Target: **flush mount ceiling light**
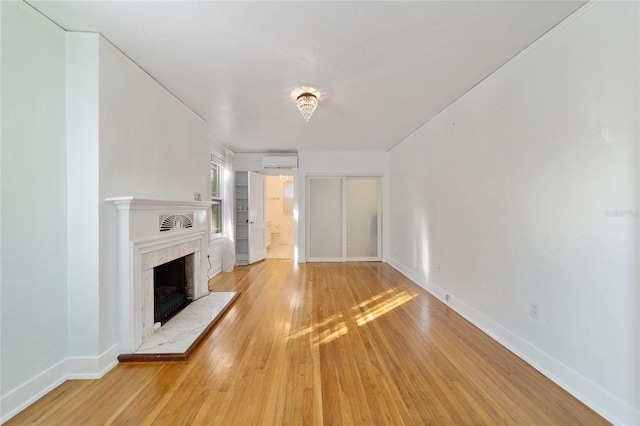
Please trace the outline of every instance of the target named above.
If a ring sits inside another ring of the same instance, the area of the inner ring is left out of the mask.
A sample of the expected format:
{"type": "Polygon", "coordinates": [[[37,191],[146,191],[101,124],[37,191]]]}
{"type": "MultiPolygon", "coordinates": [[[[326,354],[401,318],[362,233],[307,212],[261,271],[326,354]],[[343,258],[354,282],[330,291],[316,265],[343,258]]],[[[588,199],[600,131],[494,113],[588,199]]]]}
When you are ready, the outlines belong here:
{"type": "Polygon", "coordinates": [[[292,97],[296,100],[296,105],[306,122],[308,122],[318,105],[320,93],[316,88],[303,86],[298,88],[297,88],[291,93],[292,97]]]}
{"type": "Polygon", "coordinates": [[[310,93],[305,92],[297,97],[296,104],[304,119],[308,122],[310,119],[318,104],[318,100],[316,96],[310,93]]]}

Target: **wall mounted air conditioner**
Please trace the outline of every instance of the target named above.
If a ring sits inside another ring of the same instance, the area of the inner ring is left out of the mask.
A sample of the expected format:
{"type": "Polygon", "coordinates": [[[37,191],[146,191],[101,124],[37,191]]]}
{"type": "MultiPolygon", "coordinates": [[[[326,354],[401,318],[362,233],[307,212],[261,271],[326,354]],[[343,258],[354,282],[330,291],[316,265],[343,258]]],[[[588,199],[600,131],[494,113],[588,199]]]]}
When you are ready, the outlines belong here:
{"type": "Polygon", "coordinates": [[[267,156],[262,158],[263,169],[268,170],[272,169],[289,170],[293,170],[297,169],[298,165],[298,156],[267,156]]]}

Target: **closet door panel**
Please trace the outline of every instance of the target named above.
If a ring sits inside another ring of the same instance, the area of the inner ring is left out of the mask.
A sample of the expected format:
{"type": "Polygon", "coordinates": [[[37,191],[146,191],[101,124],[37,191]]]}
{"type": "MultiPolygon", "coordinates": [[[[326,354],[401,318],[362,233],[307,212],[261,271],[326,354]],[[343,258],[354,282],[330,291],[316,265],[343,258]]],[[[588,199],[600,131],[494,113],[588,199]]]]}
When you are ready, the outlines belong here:
{"type": "Polygon", "coordinates": [[[342,243],[343,238],[342,229],[342,218],[343,203],[342,178],[314,178],[309,180],[309,254],[311,259],[328,258],[343,258],[342,243]]]}
{"type": "Polygon", "coordinates": [[[379,206],[379,177],[348,177],[346,182],[347,204],[346,218],[347,222],[347,254],[347,258],[379,258],[379,233],[380,229],[379,206]]]}

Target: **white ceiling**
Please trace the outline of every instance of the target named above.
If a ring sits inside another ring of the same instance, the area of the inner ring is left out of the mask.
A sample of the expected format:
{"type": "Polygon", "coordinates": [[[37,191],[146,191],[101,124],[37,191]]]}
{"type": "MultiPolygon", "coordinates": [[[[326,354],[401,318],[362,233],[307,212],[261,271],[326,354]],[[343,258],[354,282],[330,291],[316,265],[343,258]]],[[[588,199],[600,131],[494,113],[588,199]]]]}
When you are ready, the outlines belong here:
{"type": "Polygon", "coordinates": [[[28,1],[34,7],[66,30],[99,32],[208,122],[212,136],[237,152],[261,152],[311,150],[388,150],[582,5],[582,1],[535,1],[316,2],[120,1],[28,1]],[[295,86],[316,86],[324,96],[309,123],[302,119],[290,95],[295,86]]]}

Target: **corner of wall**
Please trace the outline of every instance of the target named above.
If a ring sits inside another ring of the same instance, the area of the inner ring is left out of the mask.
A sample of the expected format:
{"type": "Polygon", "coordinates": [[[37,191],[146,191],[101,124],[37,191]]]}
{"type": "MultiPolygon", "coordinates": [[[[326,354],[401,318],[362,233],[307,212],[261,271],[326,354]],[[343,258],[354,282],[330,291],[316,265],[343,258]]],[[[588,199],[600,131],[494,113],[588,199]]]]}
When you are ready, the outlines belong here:
{"type": "Polygon", "coordinates": [[[66,380],[66,359],[64,359],[33,378],[27,381],[17,388],[8,393],[3,395],[0,399],[0,423],[4,423],[49,392],[61,384],[66,380]]]}
{"type": "Polygon", "coordinates": [[[638,51],[638,5],[633,3],[594,1],[587,4],[460,98],[391,151],[392,183],[391,251],[398,246],[401,254],[389,253],[390,264],[614,424],[637,424],[640,420],[638,392],[638,353],[637,278],[637,219],[608,219],[606,209],[622,205],[632,213],[637,206],[638,165],[630,159],[637,154],[637,125],[638,51]],[[532,330],[526,308],[531,297],[551,308],[543,329],[532,330]],[[585,350],[573,352],[574,338],[585,342],[585,350]],[[613,124],[623,131],[613,137],[604,137],[613,124]],[[432,262],[434,272],[429,278],[422,271],[432,262]],[[496,293],[504,296],[502,300],[483,296],[496,293]],[[585,198],[571,196],[582,192],[590,194],[585,198]],[[597,109],[597,120],[590,114],[597,109]]]}
{"type": "Polygon", "coordinates": [[[208,245],[207,259],[209,267],[207,273],[208,280],[210,280],[215,276],[222,272],[222,250],[224,238],[216,238],[218,239],[209,240],[208,245]]]}
{"type": "Polygon", "coordinates": [[[453,310],[538,371],[614,424],[636,424],[640,418],[640,412],[636,409],[551,356],[456,297],[457,296],[421,278],[410,269],[395,259],[390,259],[387,263],[453,310]]]}
{"type": "Polygon", "coordinates": [[[99,379],[117,365],[118,345],[115,345],[97,357],[69,357],[62,360],[51,367],[0,398],[0,424],[5,423],[23,410],[66,381],[72,379],[99,379]]]}

